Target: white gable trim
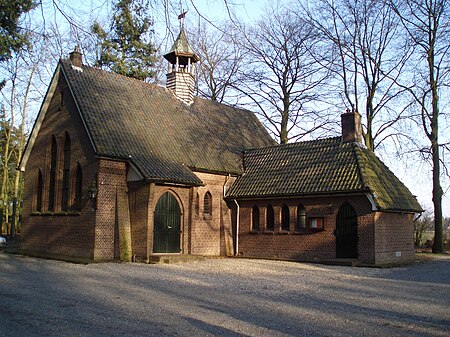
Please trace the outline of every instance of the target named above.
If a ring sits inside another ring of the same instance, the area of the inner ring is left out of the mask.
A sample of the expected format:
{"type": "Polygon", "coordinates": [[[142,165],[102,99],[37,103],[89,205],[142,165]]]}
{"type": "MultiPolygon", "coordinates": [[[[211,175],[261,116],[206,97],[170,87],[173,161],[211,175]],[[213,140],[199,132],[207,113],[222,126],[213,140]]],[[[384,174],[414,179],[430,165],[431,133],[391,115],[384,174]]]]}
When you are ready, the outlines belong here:
{"type": "Polygon", "coordinates": [[[47,91],[31,133],[29,138],[23,155],[20,162],[19,167],[20,171],[24,172],[26,165],[35,142],[38,135],[49,106],[54,94],[60,79],[60,75],[62,72],[64,76],[77,110],[79,115],[81,119],[94,151],[96,153],[96,148],[88,128],[82,115],[80,108],[72,90],[71,85],[67,78],[67,76],[60,62],[55,70],[54,74],[47,91]]]}
{"type": "Polygon", "coordinates": [[[36,120],[33,126],[30,136],[26,145],[25,150],[21,159],[19,166],[20,171],[25,172],[25,167],[29,158],[30,154],[35,142],[41,127],[47,111],[56,89],[58,85],[61,66],[59,63],[52,78],[46,94],[40,109],[36,120]]]}
{"type": "Polygon", "coordinates": [[[378,211],[378,209],[377,205],[375,201],[375,197],[377,196],[373,195],[371,194],[373,193],[366,193],[366,196],[369,201],[371,205],[372,211],[378,211]]]}

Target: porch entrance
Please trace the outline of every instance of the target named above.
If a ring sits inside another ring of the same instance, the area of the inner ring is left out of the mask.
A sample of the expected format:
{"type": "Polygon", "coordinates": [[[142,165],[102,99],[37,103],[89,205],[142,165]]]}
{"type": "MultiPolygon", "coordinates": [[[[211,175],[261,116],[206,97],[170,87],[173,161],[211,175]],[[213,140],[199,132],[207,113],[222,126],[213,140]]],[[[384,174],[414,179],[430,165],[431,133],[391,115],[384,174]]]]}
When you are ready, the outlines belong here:
{"type": "Polygon", "coordinates": [[[357,226],[357,216],[355,210],[350,204],[346,203],[342,205],[337,214],[336,223],[336,258],[357,258],[358,253],[357,250],[358,243],[357,226]]]}
{"type": "Polygon", "coordinates": [[[156,253],[180,253],[180,233],[181,211],[177,200],[170,192],[166,192],[159,199],[154,212],[154,229],[153,252],[156,253]]]}

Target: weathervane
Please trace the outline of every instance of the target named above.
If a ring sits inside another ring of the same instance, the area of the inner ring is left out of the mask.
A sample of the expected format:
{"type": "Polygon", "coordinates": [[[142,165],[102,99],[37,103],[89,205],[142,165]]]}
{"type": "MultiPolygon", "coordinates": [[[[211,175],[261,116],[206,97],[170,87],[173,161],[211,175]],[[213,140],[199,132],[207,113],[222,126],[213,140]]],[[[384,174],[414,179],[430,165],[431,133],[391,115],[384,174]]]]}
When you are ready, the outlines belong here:
{"type": "Polygon", "coordinates": [[[178,14],[178,19],[180,22],[181,27],[183,28],[184,26],[184,19],[186,15],[187,11],[188,10],[184,11],[182,9],[182,12],[179,16],[178,14]]]}
{"type": "Polygon", "coordinates": [[[184,19],[186,15],[187,11],[187,10],[185,11],[183,10],[182,1],[180,0],[179,5],[181,14],[179,16],[178,14],[178,19],[180,22],[181,28],[184,28],[184,19]]]}

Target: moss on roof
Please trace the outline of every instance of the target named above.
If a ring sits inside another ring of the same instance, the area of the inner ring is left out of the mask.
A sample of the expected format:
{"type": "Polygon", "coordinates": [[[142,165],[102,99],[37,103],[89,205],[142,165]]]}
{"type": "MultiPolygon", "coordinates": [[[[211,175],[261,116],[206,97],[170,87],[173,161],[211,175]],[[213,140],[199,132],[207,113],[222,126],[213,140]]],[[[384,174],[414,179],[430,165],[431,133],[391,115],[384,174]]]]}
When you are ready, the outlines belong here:
{"type": "Polygon", "coordinates": [[[303,142],[282,145],[272,146],[246,151],[244,155],[245,172],[235,183],[228,194],[229,198],[252,198],[350,193],[371,193],[378,209],[382,210],[419,212],[421,208],[416,199],[406,187],[373,153],[355,143],[342,143],[340,137],[303,142]]]}

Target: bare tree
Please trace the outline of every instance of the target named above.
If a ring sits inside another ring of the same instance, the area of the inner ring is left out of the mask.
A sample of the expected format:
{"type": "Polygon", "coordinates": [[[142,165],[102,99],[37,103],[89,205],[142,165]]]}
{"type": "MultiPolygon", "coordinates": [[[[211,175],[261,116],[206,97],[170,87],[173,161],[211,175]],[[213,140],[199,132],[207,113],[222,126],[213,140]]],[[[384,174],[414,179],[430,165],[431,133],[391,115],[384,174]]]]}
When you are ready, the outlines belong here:
{"type": "MultiPolygon", "coordinates": [[[[199,95],[215,101],[221,102],[228,101],[227,93],[229,95],[232,88],[237,85],[238,76],[238,72],[242,64],[243,54],[236,42],[236,37],[231,34],[209,28],[205,23],[201,23],[196,30],[190,33],[190,42],[194,51],[198,54],[200,61],[197,70],[198,91],[199,95]]],[[[229,32],[234,30],[229,26],[229,32]]]]}
{"type": "Polygon", "coordinates": [[[403,89],[395,85],[396,81],[401,75],[406,62],[410,55],[409,49],[402,54],[396,53],[398,38],[399,19],[384,1],[362,0],[319,0],[309,9],[300,2],[300,7],[306,14],[310,23],[321,32],[323,44],[322,54],[317,55],[317,62],[327,61],[337,81],[331,83],[335,86],[333,92],[338,93],[340,100],[346,108],[350,108],[363,114],[365,125],[363,132],[365,144],[369,150],[373,151],[387,138],[403,136],[408,138],[408,134],[399,134],[398,130],[392,130],[400,120],[408,118],[406,109],[398,109],[398,98],[403,89]]]}
{"type": "Polygon", "coordinates": [[[47,51],[48,45],[40,33],[28,34],[30,44],[11,54],[10,60],[6,63],[1,65],[0,71],[6,78],[6,84],[1,96],[2,113],[1,129],[2,151],[1,162],[2,166],[1,175],[2,180],[0,192],[1,200],[1,212],[8,224],[10,218],[9,216],[12,212],[12,221],[7,226],[7,233],[14,237],[17,226],[20,210],[20,201],[22,197],[22,181],[20,171],[16,170],[19,164],[27,138],[28,114],[30,105],[37,107],[41,101],[44,94],[42,88],[46,87],[47,77],[41,78],[41,72],[46,69],[44,59],[47,59],[47,51]]]}
{"type": "Polygon", "coordinates": [[[421,217],[414,222],[414,245],[416,248],[421,246],[422,244],[423,236],[424,232],[429,230],[433,230],[433,216],[431,211],[428,210],[423,213],[421,217]]]}
{"type": "Polygon", "coordinates": [[[322,129],[329,122],[317,107],[311,105],[320,101],[321,93],[321,86],[328,77],[328,73],[321,64],[316,62],[312,56],[315,52],[317,35],[315,29],[299,18],[289,9],[282,6],[267,7],[265,16],[254,26],[244,32],[244,37],[240,46],[245,53],[245,65],[240,73],[241,79],[240,85],[234,87],[246,98],[240,101],[255,108],[274,135],[282,143],[301,138],[317,130],[322,129]]]}
{"type": "Polygon", "coordinates": [[[430,154],[431,158],[433,181],[433,197],[435,234],[433,246],[433,253],[444,253],[442,214],[442,203],[443,191],[441,185],[441,157],[440,152],[443,145],[439,143],[440,127],[441,121],[444,117],[445,111],[440,111],[441,98],[448,94],[450,75],[449,76],[450,46],[450,2],[446,0],[402,0],[396,1],[392,0],[390,3],[393,9],[400,19],[404,30],[404,37],[407,43],[405,48],[414,48],[414,57],[411,61],[414,72],[408,82],[403,82],[402,86],[410,93],[415,107],[420,111],[420,122],[429,144],[428,149],[422,149],[422,153],[426,152],[430,154]]]}

